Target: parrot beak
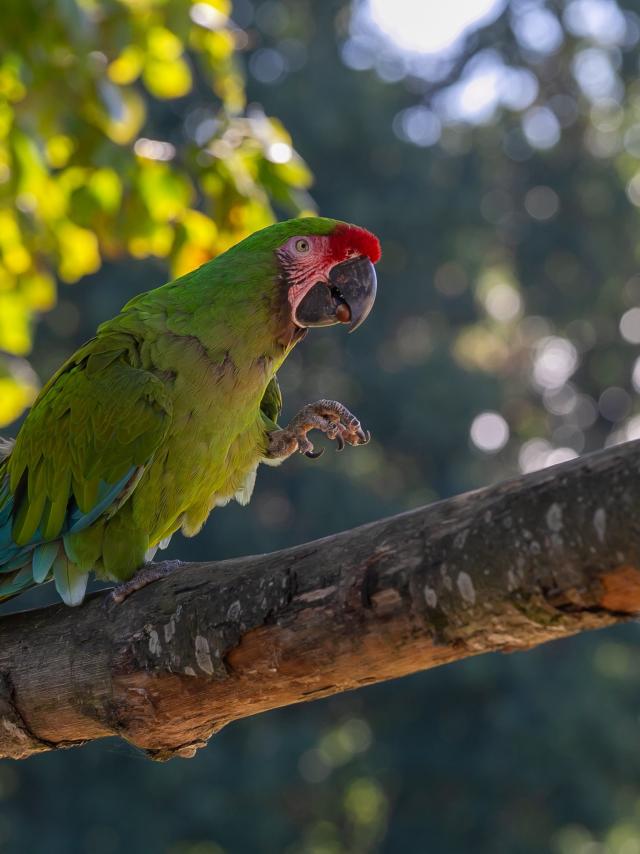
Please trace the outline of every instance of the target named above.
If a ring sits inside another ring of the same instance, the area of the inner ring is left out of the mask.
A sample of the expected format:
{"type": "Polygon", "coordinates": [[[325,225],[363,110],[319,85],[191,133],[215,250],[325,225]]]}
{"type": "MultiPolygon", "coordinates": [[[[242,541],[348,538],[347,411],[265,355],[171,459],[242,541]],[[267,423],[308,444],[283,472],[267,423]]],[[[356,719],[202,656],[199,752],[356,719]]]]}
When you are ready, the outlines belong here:
{"type": "Polygon", "coordinates": [[[301,301],[296,310],[296,323],[303,327],[314,327],[327,326],[339,323],[349,324],[351,332],[363,323],[371,310],[376,297],[377,280],[374,266],[367,257],[361,256],[334,266],[331,270],[328,283],[318,282],[312,287],[301,301]]]}

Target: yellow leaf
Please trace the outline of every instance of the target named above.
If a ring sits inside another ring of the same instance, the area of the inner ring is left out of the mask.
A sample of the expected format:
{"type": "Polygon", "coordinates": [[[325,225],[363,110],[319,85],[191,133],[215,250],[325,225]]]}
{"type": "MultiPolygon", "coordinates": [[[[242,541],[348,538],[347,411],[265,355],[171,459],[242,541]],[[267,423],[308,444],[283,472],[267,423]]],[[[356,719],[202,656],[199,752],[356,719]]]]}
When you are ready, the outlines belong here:
{"type": "Polygon", "coordinates": [[[158,257],[166,257],[169,253],[173,244],[174,234],[173,228],[169,225],[162,225],[155,228],[152,233],[150,242],[152,254],[158,257]]]}
{"type": "Polygon", "coordinates": [[[15,291],[0,292],[0,349],[15,355],[25,355],[29,351],[31,344],[28,309],[21,295],[15,291]]]}
{"type": "Polygon", "coordinates": [[[131,255],[137,258],[143,258],[153,255],[160,257],[166,257],[170,252],[172,248],[174,240],[174,230],[172,226],[168,225],[153,225],[149,228],[145,229],[145,232],[131,237],[128,241],[128,249],[131,255]]]}
{"type": "Polygon", "coordinates": [[[180,216],[187,207],[193,195],[192,187],[186,178],[172,171],[166,164],[143,160],[141,164],[139,183],[140,193],[151,216],[156,222],[166,222],[180,216]]]}
{"type": "Polygon", "coordinates": [[[95,272],[99,269],[101,262],[96,234],[67,221],[59,225],[56,234],[58,241],[58,251],[59,257],[58,268],[60,276],[64,281],[73,282],[85,275],[95,272]]]}
{"type": "Polygon", "coordinates": [[[153,56],[158,59],[169,61],[175,60],[181,56],[183,52],[183,45],[180,39],[172,32],[166,28],[159,26],[155,26],[150,29],[147,34],[147,45],[149,53],[153,56]]]}
{"type": "Polygon", "coordinates": [[[22,382],[10,377],[0,377],[0,427],[4,427],[19,417],[26,408],[33,403],[37,394],[37,389],[34,385],[22,382]]]}
{"type": "Polygon", "coordinates": [[[142,71],[144,56],[143,50],[135,45],[128,45],[120,54],[108,67],[107,71],[108,75],[113,82],[119,85],[126,85],[135,81],[142,71]]]}
{"type": "Polygon", "coordinates": [[[9,248],[5,248],[3,252],[3,261],[7,270],[14,275],[18,275],[27,271],[31,266],[31,256],[24,246],[17,244],[13,244],[9,248]]]}
{"type": "Polygon", "coordinates": [[[150,248],[151,246],[151,242],[149,238],[142,236],[136,236],[130,238],[127,244],[128,251],[133,257],[141,259],[147,257],[151,254],[150,248]]]}
{"type": "Polygon", "coordinates": [[[143,78],[145,85],[151,94],[160,99],[168,99],[182,97],[190,92],[192,84],[192,78],[190,69],[186,61],[182,57],[171,61],[150,57],[146,62],[143,74],[143,78]]]}
{"type": "Polygon", "coordinates": [[[112,214],[117,212],[120,205],[122,193],[122,185],[119,177],[115,170],[108,168],[103,168],[95,171],[91,176],[88,183],[89,189],[105,211],[112,214]]]}
{"type": "Polygon", "coordinates": [[[228,58],[232,55],[235,48],[235,44],[232,33],[227,30],[218,30],[206,33],[203,40],[208,53],[213,61],[217,63],[228,58]]]}
{"type": "Polygon", "coordinates": [[[20,243],[20,233],[17,221],[13,212],[5,209],[0,211],[0,244],[4,247],[11,246],[20,243]]]}
{"type": "Polygon", "coordinates": [[[310,187],[313,181],[312,173],[302,159],[294,155],[287,163],[278,163],[273,165],[273,172],[283,181],[289,186],[302,189],[306,189],[310,187]]]}
{"type": "Polygon", "coordinates": [[[70,137],[63,135],[56,135],[49,138],[45,144],[45,152],[48,163],[54,168],[63,168],[66,164],[74,149],[74,142],[70,137]]]}
{"type": "Polygon", "coordinates": [[[182,224],[184,225],[189,241],[197,246],[207,249],[212,250],[214,245],[217,234],[217,228],[215,222],[204,214],[198,211],[189,209],[184,212],[181,218],[182,224]]]}
{"type": "Polygon", "coordinates": [[[124,145],[130,142],[138,133],[144,121],[146,115],[145,104],[139,94],[131,89],[120,89],[108,82],[104,88],[107,107],[97,101],[88,103],[86,109],[91,120],[116,144],[124,145]]]}
{"type": "Polygon", "coordinates": [[[48,311],[55,305],[56,297],[56,292],[55,283],[52,277],[43,273],[34,273],[30,275],[21,277],[20,284],[20,289],[24,296],[29,307],[33,311],[48,311]]]}
{"type": "Polygon", "coordinates": [[[87,182],[89,173],[87,169],[75,166],[65,169],[58,177],[58,183],[63,190],[67,194],[80,187],[84,186],[87,182]]]}
{"type": "Polygon", "coordinates": [[[38,209],[43,218],[47,220],[53,220],[58,219],[64,215],[67,209],[67,197],[56,179],[48,178],[42,184],[36,195],[38,209]]]}
{"type": "Polygon", "coordinates": [[[172,266],[172,274],[176,277],[183,275],[200,266],[213,257],[212,252],[204,249],[193,244],[187,244],[180,249],[174,260],[172,266]]]}

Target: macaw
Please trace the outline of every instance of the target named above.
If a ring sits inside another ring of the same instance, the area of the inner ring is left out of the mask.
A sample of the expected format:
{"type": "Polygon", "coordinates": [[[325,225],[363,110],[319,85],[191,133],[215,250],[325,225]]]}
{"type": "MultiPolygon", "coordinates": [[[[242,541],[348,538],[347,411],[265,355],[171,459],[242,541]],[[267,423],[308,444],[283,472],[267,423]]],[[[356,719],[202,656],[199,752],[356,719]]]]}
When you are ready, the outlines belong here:
{"type": "Polygon", "coordinates": [[[59,369],[41,391],[13,442],[0,439],[0,601],[51,579],[64,602],[74,607],[83,601],[90,571],[101,579],[117,582],[115,602],[163,574],[162,564],[151,563],[158,548],[165,548],[174,532],[195,536],[213,509],[234,499],[243,505],[250,501],[259,463],[276,464],[298,451],[311,457],[317,456],[307,434],[316,428],[342,446],[365,444],[370,438],[353,414],[336,401],[324,400],[304,407],[285,428],[278,425],[283,403],[276,376],[281,364],[310,328],[342,323],[355,330],[370,313],[376,294],[375,264],[381,255],[378,239],[365,229],[329,218],[309,217],[280,222],[257,232],[192,272],[132,299],[59,369]]]}

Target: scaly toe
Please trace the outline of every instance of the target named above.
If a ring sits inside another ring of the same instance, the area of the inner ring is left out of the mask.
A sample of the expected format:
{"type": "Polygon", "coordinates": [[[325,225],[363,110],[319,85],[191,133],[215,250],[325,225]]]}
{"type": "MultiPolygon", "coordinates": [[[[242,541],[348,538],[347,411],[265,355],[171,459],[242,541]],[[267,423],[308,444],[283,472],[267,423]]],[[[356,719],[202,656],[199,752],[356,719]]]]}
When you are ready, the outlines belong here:
{"type": "Polygon", "coordinates": [[[371,437],[369,431],[364,431],[360,426],[355,430],[351,430],[343,428],[341,432],[341,437],[344,442],[352,446],[366,445],[370,440],[371,437]]]}
{"type": "Polygon", "coordinates": [[[303,433],[297,437],[298,449],[299,453],[309,456],[314,453],[314,447],[310,440],[303,433]]]}

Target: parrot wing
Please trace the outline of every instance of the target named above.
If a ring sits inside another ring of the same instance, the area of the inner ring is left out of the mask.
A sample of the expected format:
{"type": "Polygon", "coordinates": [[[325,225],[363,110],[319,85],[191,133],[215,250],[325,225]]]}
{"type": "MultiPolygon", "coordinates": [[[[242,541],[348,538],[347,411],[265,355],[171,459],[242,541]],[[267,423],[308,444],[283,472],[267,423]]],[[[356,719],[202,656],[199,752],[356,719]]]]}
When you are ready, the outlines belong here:
{"type": "Polygon", "coordinates": [[[134,365],[131,336],[115,335],[93,339],[72,357],[44,388],[26,420],[9,457],[0,464],[0,574],[11,574],[0,583],[1,599],[53,575],[63,599],[73,598],[79,584],[86,586],[87,569],[80,570],[69,553],[59,547],[61,541],[66,546],[66,536],[80,532],[106,513],[115,512],[130,496],[168,430],[172,405],[161,379],[134,365]]]}
{"type": "Polygon", "coordinates": [[[267,423],[269,430],[277,429],[277,423],[283,407],[283,401],[281,391],[275,374],[267,387],[263,396],[260,407],[263,417],[267,423]]]}

